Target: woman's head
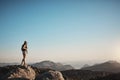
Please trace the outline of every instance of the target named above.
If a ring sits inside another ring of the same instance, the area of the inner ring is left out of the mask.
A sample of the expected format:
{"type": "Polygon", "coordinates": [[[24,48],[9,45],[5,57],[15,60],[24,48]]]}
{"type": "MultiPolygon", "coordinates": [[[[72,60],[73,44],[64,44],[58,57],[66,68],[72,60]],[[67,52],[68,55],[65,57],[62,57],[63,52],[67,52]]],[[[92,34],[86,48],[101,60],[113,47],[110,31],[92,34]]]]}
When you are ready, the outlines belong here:
{"type": "Polygon", "coordinates": [[[27,41],[24,41],[24,44],[27,44],[27,41]]]}

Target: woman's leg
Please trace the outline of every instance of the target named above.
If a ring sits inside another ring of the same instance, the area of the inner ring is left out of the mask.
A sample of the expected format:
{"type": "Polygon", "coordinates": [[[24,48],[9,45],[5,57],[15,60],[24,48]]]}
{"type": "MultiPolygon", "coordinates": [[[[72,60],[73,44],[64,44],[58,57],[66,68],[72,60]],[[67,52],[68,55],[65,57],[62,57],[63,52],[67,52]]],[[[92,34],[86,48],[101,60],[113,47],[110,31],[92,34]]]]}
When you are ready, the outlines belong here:
{"type": "Polygon", "coordinates": [[[23,58],[21,64],[22,65],[26,66],[25,65],[25,58],[26,56],[25,51],[22,51],[23,55],[23,58]]]}
{"type": "Polygon", "coordinates": [[[23,61],[24,65],[23,63],[24,67],[26,63],[25,62],[26,55],[24,50],[23,57],[23,61]]]}
{"type": "Polygon", "coordinates": [[[23,65],[23,60],[22,58],[21,65],[23,65]]]}

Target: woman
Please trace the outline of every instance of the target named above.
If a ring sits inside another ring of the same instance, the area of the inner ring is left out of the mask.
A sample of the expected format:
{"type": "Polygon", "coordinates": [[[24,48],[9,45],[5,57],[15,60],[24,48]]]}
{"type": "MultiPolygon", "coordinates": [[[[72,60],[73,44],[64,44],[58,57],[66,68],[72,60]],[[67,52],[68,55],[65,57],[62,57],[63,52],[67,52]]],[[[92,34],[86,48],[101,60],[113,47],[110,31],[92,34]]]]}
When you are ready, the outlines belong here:
{"type": "Polygon", "coordinates": [[[25,64],[26,53],[28,53],[27,50],[27,41],[24,41],[24,43],[21,48],[23,54],[23,58],[21,64],[21,65],[25,66],[26,62],[25,64]]]}

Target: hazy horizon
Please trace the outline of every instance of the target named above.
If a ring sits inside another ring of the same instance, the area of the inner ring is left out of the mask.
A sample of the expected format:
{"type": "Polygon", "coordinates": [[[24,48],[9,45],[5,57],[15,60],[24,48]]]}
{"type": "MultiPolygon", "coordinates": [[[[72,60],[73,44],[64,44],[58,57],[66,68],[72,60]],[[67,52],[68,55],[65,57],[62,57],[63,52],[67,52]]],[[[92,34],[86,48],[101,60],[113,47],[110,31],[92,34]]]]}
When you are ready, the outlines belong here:
{"type": "Polygon", "coordinates": [[[0,62],[21,62],[22,56],[21,47],[25,39],[28,43],[28,46],[27,63],[33,62],[37,62],[47,60],[49,60],[57,62],[71,62],[88,61],[99,62],[103,61],[112,60],[120,61],[120,7],[120,1],[118,0],[85,0],[87,1],[82,0],[68,1],[69,0],[64,1],[54,0],[48,1],[50,0],[34,0],[36,1],[29,0],[31,1],[15,0],[1,0],[0,3],[0,12],[1,10],[0,17],[0,62]]]}
{"type": "MultiPolygon", "coordinates": [[[[52,61],[52,62],[54,62],[54,63],[60,63],[64,65],[70,65],[76,69],[80,69],[85,66],[84,65],[89,65],[89,66],[92,66],[97,64],[101,64],[109,61],[116,61],[116,60],[107,60],[107,61],[104,60],[104,61],[100,61],[99,59],[98,61],[93,60],[93,61],[68,61],[68,62],[55,62],[55,61],[52,61]]],[[[20,62],[0,62],[0,64],[2,63],[2,64],[6,64],[6,65],[19,65],[20,64],[20,62]]],[[[27,63],[28,65],[35,64],[35,63],[39,63],[43,61],[38,61],[38,62],[29,62],[27,63]]],[[[51,60],[44,60],[44,61],[51,61],[51,60]]],[[[120,63],[120,61],[117,61],[118,63],[120,63]]],[[[3,66],[3,65],[0,65],[3,66]]],[[[5,66],[5,65],[4,66],[5,66]]]]}

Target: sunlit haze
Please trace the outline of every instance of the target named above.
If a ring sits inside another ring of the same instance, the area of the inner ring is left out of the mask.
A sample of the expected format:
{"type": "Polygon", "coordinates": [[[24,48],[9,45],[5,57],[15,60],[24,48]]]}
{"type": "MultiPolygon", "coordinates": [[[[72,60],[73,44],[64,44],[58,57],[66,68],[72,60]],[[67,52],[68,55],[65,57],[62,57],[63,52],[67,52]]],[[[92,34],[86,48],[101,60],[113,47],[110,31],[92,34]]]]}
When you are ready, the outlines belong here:
{"type": "Polygon", "coordinates": [[[20,63],[22,58],[21,46],[25,40],[28,42],[28,47],[27,62],[38,62],[46,60],[50,60],[56,62],[71,62],[92,61],[102,61],[113,60],[120,61],[120,1],[118,0],[65,0],[24,0],[1,0],[0,3],[0,62],[16,62],[20,63]]]}

